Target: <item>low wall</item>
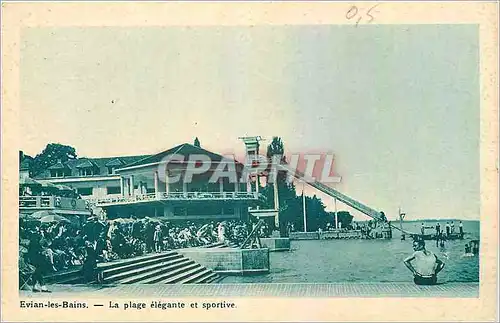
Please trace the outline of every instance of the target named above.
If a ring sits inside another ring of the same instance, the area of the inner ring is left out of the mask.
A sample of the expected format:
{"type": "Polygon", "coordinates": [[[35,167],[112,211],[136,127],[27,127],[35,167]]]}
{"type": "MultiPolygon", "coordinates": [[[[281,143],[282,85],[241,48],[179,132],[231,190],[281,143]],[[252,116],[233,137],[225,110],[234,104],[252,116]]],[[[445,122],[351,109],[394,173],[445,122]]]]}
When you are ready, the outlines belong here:
{"type": "Polygon", "coordinates": [[[316,240],[337,239],[362,239],[363,237],[361,230],[348,230],[350,231],[332,230],[334,231],[310,232],[290,232],[289,236],[291,240],[316,240]]]}
{"type": "Polygon", "coordinates": [[[290,232],[289,234],[289,238],[292,240],[317,240],[319,239],[319,235],[318,232],[290,232]]]}
{"type": "Polygon", "coordinates": [[[218,273],[225,274],[237,274],[241,275],[257,273],[268,273],[270,265],[269,258],[269,248],[253,249],[214,248],[189,248],[179,250],[178,252],[183,255],[218,273]]]}
{"type": "Polygon", "coordinates": [[[290,249],[290,238],[260,238],[261,243],[263,248],[268,248],[270,252],[271,251],[289,251],[290,249]]]}
{"type": "Polygon", "coordinates": [[[363,237],[361,230],[353,230],[349,231],[324,231],[320,233],[319,234],[319,239],[362,239],[363,237]]]}

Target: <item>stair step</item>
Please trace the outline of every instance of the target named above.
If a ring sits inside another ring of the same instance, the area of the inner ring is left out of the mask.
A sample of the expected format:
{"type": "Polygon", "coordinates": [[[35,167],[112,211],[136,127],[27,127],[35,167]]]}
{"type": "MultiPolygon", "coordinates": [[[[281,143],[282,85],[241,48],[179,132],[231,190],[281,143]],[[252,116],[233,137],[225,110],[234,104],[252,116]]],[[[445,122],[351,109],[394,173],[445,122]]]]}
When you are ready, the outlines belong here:
{"type": "Polygon", "coordinates": [[[219,275],[218,273],[217,277],[216,277],[210,282],[213,283],[219,283],[225,279],[227,277],[223,275],[219,275]]]}
{"type": "Polygon", "coordinates": [[[189,284],[204,283],[210,275],[216,275],[212,271],[206,268],[204,270],[194,275],[192,275],[184,279],[179,282],[181,284],[189,284]]]}
{"type": "Polygon", "coordinates": [[[135,275],[118,281],[116,282],[126,284],[138,283],[138,282],[147,284],[151,281],[153,281],[159,277],[162,277],[168,275],[172,272],[174,272],[177,270],[181,270],[187,266],[192,266],[190,265],[196,264],[191,259],[184,258],[176,264],[174,264],[167,266],[163,266],[157,269],[143,273],[139,275],[135,275]]]}
{"type": "Polygon", "coordinates": [[[174,251],[168,251],[162,253],[152,254],[136,257],[131,259],[123,260],[118,260],[110,262],[104,263],[100,263],[98,264],[98,268],[103,271],[122,266],[140,263],[154,259],[166,257],[178,253],[174,251]]]}
{"type": "Polygon", "coordinates": [[[83,281],[83,276],[81,273],[80,275],[67,277],[63,279],[52,282],[50,283],[55,284],[75,284],[80,282],[83,281]]]}
{"type": "Polygon", "coordinates": [[[82,266],[55,272],[53,272],[43,277],[47,280],[55,281],[67,278],[69,276],[76,275],[81,272],[81,270],[82,266]]]}
{"type": "Polygon", "coordinates": [[[167,282],[171,280],[176,280],[184,278],[185,276],[191,274],[193,270],[194,271],[196,272],[198,270],[203,267],[201,265],[193,261],[187,266],[184,266],[175,270],[168,272],[167,272],[162,275],[156,276],[144,282],[147,283],[163,283],[167,282]]]}
{"type": "Polygon", "coordinates": [[[103,277],[105,282],[118,281],[132,276],[136,277],[144,274],[164,268],[169,267],[185,262],[186,258],[179,255],[172,259],[156,262],[148,266],[142,266],[139,268],[133,267],[135,268],[126,269],[113,275],[103,277]]]}
{"type": "Polygon", "coordinates": [[[123,272],[132,270],[138,268],[142,268],[157,264],[166,262],[172,260],[178,259],[184,256],[177,254],[172,254],[165,257],[158,258],[154,258],[143,262],[138,263],[126,264],[122,266],[109,269],[103,271],[104,278],[115,276],[123,272]]]}
{"type": "Polygon", "coordinates": [[[170,275],[170,277],[164,278],[157,282],[164,284],[169,284],[178,283],[184,279],[185,279],[202,271],[206,270],[206,268],[201,265],[197,263],[195,263],[191,268],[177,272],[175,275],[170,275]]]}
{"type": "Polygon", "coordinates": [[[195,283],[200,284],[209,284],[215,281],[220,276],[217,273],[213,272],[211,272],[210,275],[209,275],[205,277],[201,280],[195,282],[195,283]]]}
{"type": "Polygon", "coordinates": [[[208,274],[209,274],[212,272],[209,270],[205,267],[204,269],[200,271],[195,274],[189,276],[177,282],[180,284],[187,284],[191,283],[199,278],[202,278],[208,274]]]}
{"type": "Polygon", "coordinates": [[[151,283],[163,283],[163,281],[167,281],[172,278],[174,277],[178,277],[180,274],[184,278],[183,274],[197,268],[201,268],[202,266],[195,262],[191,260],[188,265],[183,266],[180,268],[166,272],[160,275],[155,276],[140,283],[150,284],[151,283]]]}
{"type": "Polygon", "coordinates": [[[212,274],[204,279],[203,282],[203,284],[208,284],[216,282],[221,279],[220,275],[214,272],[212,272],[212,274]]]}

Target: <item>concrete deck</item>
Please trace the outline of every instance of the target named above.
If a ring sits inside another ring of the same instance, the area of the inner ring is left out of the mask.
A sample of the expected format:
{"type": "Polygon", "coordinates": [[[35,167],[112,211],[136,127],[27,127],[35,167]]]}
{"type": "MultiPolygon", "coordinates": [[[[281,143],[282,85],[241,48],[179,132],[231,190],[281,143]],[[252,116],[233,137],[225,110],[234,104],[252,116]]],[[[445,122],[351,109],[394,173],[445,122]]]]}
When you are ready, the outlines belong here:
{"type": "Polygon", "coordinates": [[[220,297],[224,296],[243,297],[251,297],[255,296],[266,297],[441,297],[464,298],[479,298],[479,283],[447,283],[435,286],[417,286],[410,282],[406,283],[397,283],[342,283],[320,284],[221,284],[195,285],[138,284],[106,286],[72,285],[54,285],[50,286],[52,293],[34,293],[30,291],[20,291],[20,296],[29,298],[66,297],[91,298],[95,297],[102,298],[116,297],[120,298],[141,297],[220,297]]]}

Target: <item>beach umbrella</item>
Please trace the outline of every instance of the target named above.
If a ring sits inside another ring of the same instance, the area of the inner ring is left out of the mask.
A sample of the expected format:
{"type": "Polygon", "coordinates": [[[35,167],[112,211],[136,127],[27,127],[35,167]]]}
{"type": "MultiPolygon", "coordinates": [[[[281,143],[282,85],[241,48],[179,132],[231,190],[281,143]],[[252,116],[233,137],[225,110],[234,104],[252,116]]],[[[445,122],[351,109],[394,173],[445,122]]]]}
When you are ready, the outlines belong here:
{"type": "MultiPolygon", "coordinates": [[[[33,217],[32,214],[21,214],[20,217],[23,221],[30,222],[39,221],[40,216],[36,217],[38,216],[33,217]]],[[[38,211],[41,212],[47,212],[45,211],[38,211]]]]}
{"type": "Polygon", "coordinates": [[[56,185],[49,182],[39,182],[41,183],[43,187],[50,188],[56,188],[56,185]]]}
{"type": "Polygon", "coordinates": [[[70,187],[65,185],[60,184],[55,186],[57,187],[57,188],[62,191],[74,191],[74,189],[70,187]]]}
{"type": "Polygon", "coordinates": [[[27,177],[23,178],[21,178],[19,182],[19,185],[24,186],[43,186],[43,184],[31,178],[27,177]]]}
{"type": "Polygon", "coordinates": [[[40,218],[40,222],[44,223],[61,222],[69,222],[71,221],[62,216],[55,214],[51,214],[40,218]]]}
{"type": "Polygon", "coordinates": [[[35,219],[39,219],[46,216],[52,215],[56,214],[55,213],[45,210],[41,210],[43,211],[38,211],[31,214],[30,217],[35,219]]]}
{"type": "Polygon", "coordinates": [[[135,220],[128,218],[118,218],[113,220],[114,222],[123,223],[133,222],[135,220]]]}

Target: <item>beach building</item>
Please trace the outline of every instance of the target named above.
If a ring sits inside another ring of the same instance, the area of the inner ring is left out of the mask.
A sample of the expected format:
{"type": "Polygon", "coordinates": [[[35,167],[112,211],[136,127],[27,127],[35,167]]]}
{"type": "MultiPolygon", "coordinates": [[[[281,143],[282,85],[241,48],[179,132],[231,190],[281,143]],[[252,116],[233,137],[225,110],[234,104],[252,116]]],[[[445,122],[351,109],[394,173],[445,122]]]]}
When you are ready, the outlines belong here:
{"type": "Polygon", "coordinates": [[[33,178],[43,183],[66,186],[76,190],[79,195],[93,205],[105,211],[107,218],[128,217],[160,217],[170,220],[196,220],[247,219],[249,205],[258,199],[259,193],[253,190],[250,181],[244,180],[243,164],[226,158],[221,155],[190,144],[185,143],[153,155],[129,156],[105,158],[77,158],[64,162],[58,161],[33,178]],[[189,161],[193,155],[206,157],[210,162],[204,173],[189,175],[186,171],[199,165],[190,165],[189,161]],[[233,163],[237,183],[226,177],[213,182],[214,171],[228,163],[233,163]],[[177,159],[166,162],[166,157],[175,155],[177,159]]]}
{"type": "Polygon", "coordinates": [[[140,155],[138,156],[130,156],[99,158],[81,158],[71,159],[65,162],[59,161],[35,176],[34,179],[43,182],[47,182],[58,185],[65,185],[75,189],[78,194],[84,199],[90,200],[115,196],[120,196],[120,177],[116,172],[116,170],[127,165],[148,157],[150,155],[140,155]]]}

